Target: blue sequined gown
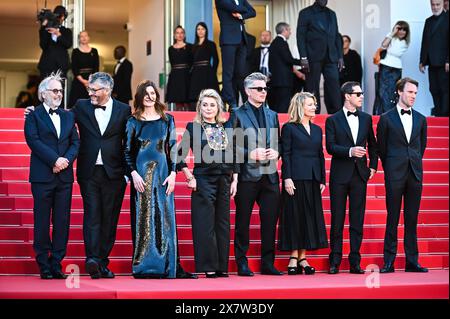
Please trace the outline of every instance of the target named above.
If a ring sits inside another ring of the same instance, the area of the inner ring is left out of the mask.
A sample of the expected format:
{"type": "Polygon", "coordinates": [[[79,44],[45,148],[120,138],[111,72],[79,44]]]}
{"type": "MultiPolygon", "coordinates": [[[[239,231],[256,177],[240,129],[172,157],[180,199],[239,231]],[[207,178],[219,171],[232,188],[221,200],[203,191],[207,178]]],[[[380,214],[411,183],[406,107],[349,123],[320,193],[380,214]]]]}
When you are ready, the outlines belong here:
{"type": "Polygon", "coordinates": [[[131,214],[135,216],[135,238],[132,267],[133,277],[147,277],[176,278],[177,245],[174,200],[174,195],[166,196],[167,185],[162,185],[164,181],[172,171],[176,171],[176,134],[173,116],[166,114],[167,120],[162,119],[147,121],[138,120],[131,116],[127,123],[127,142],[125,154],[129,172],[136,170],[146,183],[145,191],[143,193],[131,192],[131,214]]]}

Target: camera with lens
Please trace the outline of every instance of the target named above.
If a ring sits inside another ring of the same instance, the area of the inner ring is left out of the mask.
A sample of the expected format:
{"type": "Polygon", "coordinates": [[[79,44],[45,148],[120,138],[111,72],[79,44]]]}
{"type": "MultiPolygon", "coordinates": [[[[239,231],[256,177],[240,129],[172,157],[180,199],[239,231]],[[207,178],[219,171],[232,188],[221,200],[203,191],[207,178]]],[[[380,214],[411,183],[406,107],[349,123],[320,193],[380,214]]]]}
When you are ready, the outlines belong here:
{"type": "Polygon", "coordinates": [[[40,10],[37,15],[37,19],[41,25],[43,25],[44,21],[48,21],[44,28],[60,28],[61,26],[63,16],[65,20],[65,17],[66,19],[68,14],[67,12],[65,8],[65,7],[58,5],[60,6],[56,6],[53,12],[49,9],[45,8],[40,10]]]}

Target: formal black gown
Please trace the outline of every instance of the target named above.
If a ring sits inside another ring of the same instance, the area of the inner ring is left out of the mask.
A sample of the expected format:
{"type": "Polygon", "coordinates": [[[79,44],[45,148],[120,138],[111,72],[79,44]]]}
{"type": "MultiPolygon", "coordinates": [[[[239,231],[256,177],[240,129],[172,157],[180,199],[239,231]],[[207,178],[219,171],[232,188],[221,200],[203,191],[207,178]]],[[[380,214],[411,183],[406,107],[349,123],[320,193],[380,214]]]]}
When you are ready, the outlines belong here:
{"type": "Polygon", "coordinates": [[[325,183],[325,161],[323,152],[322,137],[322,131],[320,127],[311,123],[311,136],[301,124],[288,123],[283,126],[281,138],[283,144],[282,151],[283,164],[282,169],[283,177],[283,181],[287,178],[292,178],[294,183],[295,188],[293,197],[286,192],[283,183],[282,202],[282,212],[280,216],[278,248],[283,251],[289,251],[302,249],[313,250],[328,247],[327,237],[322,205],[322,198],[320,188],[320,184],[325,183]],[[294,158],[293,153],[293,148],[300,150],[300,155],[294,158]],[[314,165],[318,165],[319,162],[321,167],[314,172],[314,165]],[[303,170],[302,177],[294,171],[303,170]]]}
{"type": "Polygon", "coordinates": [[[344,67],[340,74],[340,81],[341,87],[345,83],[351,81],[361,83],[363,70],[362,69],[361,58],[359,54],[355,50],[349,49],[348,53],[343,56],[344,60],[344,67]]]}
{"type": "Polygon", "coordinates": [[[81,75],[83,79],[88,80],[89,76],[94,73],[99,71],[99,57],[97,49],[92,48],[90,52],[84,53],[77,48],[72,51],[72,70],[74,77],[72,83],[68,107],[71,108],[73,107],[78,99],[88,99],[89,97],[86,88],[77,78],[78,75],[81,75]]]}
{"type": "Polygon", "coordinates": [[[127,142],[125,152],[126,161],[130,172],[136,170],[146,183],[145,191],[143,193],[131,192],[131,199],[134,203],[131,213],[135,221],[136,237],[134,247],[132,270],[133,276],[140,278],[150,278],[154,277],[169,278],[175,278],[177,265],[177,244],[174,199],[174,194],[166,195],[167,186],[161,186],[171,172],[176,171],[176,134],[173,116],[167,114],[167,121],[161,118],[153,121],[142,121],[132,117],[128,121],[126,130],[127,136],[127,142]]]}
{"type": "Polygon", "coordinates": [[[171,71],[169,75],[167,86],[166,101],[169,103],[189,103],[189,93],[190,71],[192,64],[192,45],[188,43],[184,47],[178,49],[171,46],[168,51],[169,55],[169,59],[171,66],[171,71]]]}
{"type": "Polygon", "coordinates": [[[219,92],[219,88],[217,76],[217,70],[219,62],[216,44],[213,41],[205,40],[202,45],[193,45],[192,49],[193,57],[193,63],[191,75],[189,94],[189,98],[191,102],[197,102],[200,92],[205,89],[213,89],[219,92]]]}

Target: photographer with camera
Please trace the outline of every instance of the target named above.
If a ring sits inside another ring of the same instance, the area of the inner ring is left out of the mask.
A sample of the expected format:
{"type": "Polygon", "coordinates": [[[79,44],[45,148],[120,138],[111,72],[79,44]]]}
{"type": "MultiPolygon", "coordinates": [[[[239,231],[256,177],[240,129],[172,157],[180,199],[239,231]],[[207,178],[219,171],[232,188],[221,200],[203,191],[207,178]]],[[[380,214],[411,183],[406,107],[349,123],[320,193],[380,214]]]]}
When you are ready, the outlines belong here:
{"type": "Polygon", "coordinates": [[[44,78],[60,69],[62,73],[62,77],[65,77],[70,66],[68,50],[73,45],[72,31],[62,26],[63,21],[67,18],[67,12],[64,6],[57,5],[52,13],[49,9],[42,9],[38,14],[37,18],[41,25],[39,32],[40,44],[42,51],[38,66],[40,72],[41,78],[44,78]]]}

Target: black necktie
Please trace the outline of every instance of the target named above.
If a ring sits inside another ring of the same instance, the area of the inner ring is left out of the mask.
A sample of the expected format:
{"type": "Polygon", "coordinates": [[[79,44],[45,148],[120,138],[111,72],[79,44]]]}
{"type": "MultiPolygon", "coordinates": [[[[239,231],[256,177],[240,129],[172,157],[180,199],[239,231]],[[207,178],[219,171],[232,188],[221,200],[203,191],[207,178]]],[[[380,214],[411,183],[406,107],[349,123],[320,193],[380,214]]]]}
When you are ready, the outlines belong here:
{"type": "Polygon", "coordinates": [[[411,110],[407,110],[401,109],[401,115],[402,115],[406,114],[411,115],[411,110]]]}
{"type": "Polygon", "coordinates": [[[355,115],[353,116],[358,117],[359,116],[359,112],[358,111],[352,112],[348,111],[347,114],[348,117],[352,115],[355,115]]]}
{"type": "Polygon", "coordinates": [[[56,114],[60,115],[59,114],[59,110],[57,109],[51,109],[50,107],[49,111],[49,115],[56,114]]]}
{"type": "Polygon", "coordinates": [[[102,109],[104,112],[106,110],[106,106],[97,105],[96,107],[95,105],[95,109],[102,109]]]}

